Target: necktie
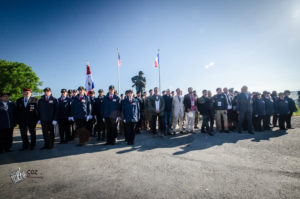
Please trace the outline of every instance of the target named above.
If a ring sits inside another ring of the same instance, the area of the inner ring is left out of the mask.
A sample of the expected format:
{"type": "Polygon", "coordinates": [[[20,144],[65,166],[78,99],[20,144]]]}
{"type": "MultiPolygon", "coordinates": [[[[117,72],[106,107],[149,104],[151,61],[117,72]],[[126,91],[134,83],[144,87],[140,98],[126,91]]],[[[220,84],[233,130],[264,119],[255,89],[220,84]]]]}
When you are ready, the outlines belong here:
{"type": "Polygon", "coordinates": [[[110,95],[110,100],[112,100],[112,95],[110,95]]]}
{"type": "Polygon", "coordinates": [[[46,95],[46,100],[48,103],[48,99],[49,100],[47,96],[46,95]]]}
{"type": "Polygon", "coordinates": [[[82,96],[80,96],[80,102],[82,100],[82,96]]]}
{"type": "Polygon", "coordinates": [[[181,101],[180,96],[178,94],[178,99],[180,103],[181,101]]]}

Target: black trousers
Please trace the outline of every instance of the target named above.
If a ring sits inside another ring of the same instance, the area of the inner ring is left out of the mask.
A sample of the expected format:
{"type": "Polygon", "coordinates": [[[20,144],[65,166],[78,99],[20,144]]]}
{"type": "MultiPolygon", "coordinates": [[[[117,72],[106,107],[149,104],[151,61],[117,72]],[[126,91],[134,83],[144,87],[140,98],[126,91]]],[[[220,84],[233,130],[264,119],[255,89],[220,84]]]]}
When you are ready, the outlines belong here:
{"type": "Polygon", "coordinates": [[[155,134],[157,133],[156,128],[156,123],[158,117],[159,126],[159,130],[162,134],[164,131],[164,118],[163,114],[161,117],[159,114],[154,114],[153,116],[152,114],[151,127],[151,131],[154,135],[155,134]]]}
{"type": "Polygon", "coordinates": [[[136,131],[137,127],[136,129],[137,123],[135,122],[127,122],[123,125],[125,125],[125,139],[127,140],[128,144],[134,144],[135,134],[136,136],[136,131]]]}
{"type": "Polygon", "coordinates": [[[30,144],[31,147],[35,147],[36,143],[36,123],[27,124],[25,123],[20,123],[19,125],[21,136],[23,143],[23,148],[28,148],[30,144]],[[28,134],[27,133],[29,129],[30,137],[31,141],[29,145],[28,136],[28,134]]]}
{"type": "Polygon", "coordinates": [[[208,115],[201,115],[203,116],[202,120],[203,118],[202,122],[201,131],[206,131],[204,130],[209,131],[211,130],[209,127],[209,122],[210,116],[208,115]]]}
{"type": "Polygon", "coordinates": [[[48,148],[53,148],[55,135],[54,134],[54,126],[52,125],[52,121],[41,121],[42,129],[44,140],[44,146],[48,148]]]}
{"type": "Polygon", "coordinates": [[[287,124],[289,115],[285,114],[283,115],[279,115],[279,127],[281,130],[285,130],[286,129],[285,124],[286,122],[287,124]]]}
{"type": "Polygon", "coordinates": [[[277,126],[278,116],[277,114],[273,114],[272,123],[274,128],[274,126],[277,126]]]}
{"type": "Polygon", "coordinates": [[[0,152],[11,150],[10,149],[12,145],[13,135],[13,128],[1,128],[0,131],[0,152]]]}
{"type": "Polygon", "coordinates": [[[242,131],[243,121],[244,123],[245,118],[247,118],[247,128],[250,133],[252,130],[252,112],[250,111],[242,111],[244,112],[240,112],[238,118],[239,118],[238,123],[238,130],[241,131],[242,131]]]}
{"type": "Polygon", "coordinates": [[[292,115],[293,113],[289,114],[288,114],[286,119],[287,127],[287,128],[291,128],[291,121],[292,115]]]}
{"type": "Polygon", "coordinates": [[[75,136],[75,130],[76,132],[75,126],[76,126],[74,121],[69,121],[69,126],[71,134],[71,140],[73,140],[75,136]]]}
{"type": "Polygon", "coordinates": [[[263,130],[262,125],[262,121],[264,116],[260,116],[260,115],[256,117],[254,115],[253,118],[253,122],[254,130],[257,131],[262,131],[263,130]]]}
{"type": "Polygon", "coordinates": [[[114,144],[116,142],[116,138],[118,134],[117,133],[117,123],[115,118],[105,118],[105,123],[107,131],[107,144],[114,144]]]}
{"type": "Polygon", "coordinates": [[[80,128],[87,128],[87,123],[85,119],[75,119],[76,129],[75,131],[80,128]]]}
{"type": "Polygon", "coordinates": [[[270,130],[270,119],[271,115],[270,114],[266,114],[263,118],[263,122],[264,130],[270,130]]]}
{"type": "Polygon", "coordinates": [[[105,123],[103,122],[103,118],[98,116],[97,117],[97,122],[95,126],[95,132],[98,132],[98,138],[99,140],[101,136],[104,140],[105,134],[105,123]]]}
{"type": "Polygon", "coordinates": [[[210,131],[213,131],[214,122],[215,118],[215,114],[213,113],[212,112],[209,116],[210,126],[210,131]]]}
{"type": "Polygon", "coordinates": [[[71,137],[70,126],[70,124],[67,118],[63,118],[65,119],[58,119],[59,132],[60,136],[60,140],[61,142],[70,141],[71,137]]]}

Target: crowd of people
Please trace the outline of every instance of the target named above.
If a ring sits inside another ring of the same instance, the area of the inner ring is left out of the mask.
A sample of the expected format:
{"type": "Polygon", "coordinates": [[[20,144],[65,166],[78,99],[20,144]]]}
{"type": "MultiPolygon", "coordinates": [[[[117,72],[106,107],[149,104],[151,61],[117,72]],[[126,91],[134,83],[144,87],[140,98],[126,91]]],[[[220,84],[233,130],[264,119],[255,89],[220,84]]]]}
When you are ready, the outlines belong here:
{"type": "Polygon", "coordinates": [[[274,90],[271,95],[267,90],[262,93],[255,92],[249,93],[247,86],[243,86],[240,92],[225,88],[217,88],[214,96],[210,90],[203,90],[201,97],[190,87],[187,94],[183,96],[182,91],[178,87],[175,92],[167,89],[160,94],[157,87],[146,92],[134,94],[133,90],[128,90],[119,96],[114,87],[109,85],[109,92],[105,95],[103,89],[98,90],[98,96],[92,91],[86,92],[85,88],[81,86],[76,90],[61,89],[61,96],[57,99],[53,96],[50,88],[45,88],[43,97],[38,98],[31,96],[32,92],[29,88],[23,88],[23,97],[19,98],[16,103],[9,101],[9,93],[0,93],[0,153],[11,151],[14,127],[18,124],[23,143],[20,151],[33,150],[36,145],[36,124],[41,124],[44,141],[44,146],[40,149],[50,149],[54,147],[55,133],[55,125],[59,127],[60,144],[66,144],[78,135],[79,139],[77,146],[83,146],[87,141],[81,137],[96,136],[100,142],[106,140],[106,145],[114,145],[119,134],[123,134],[128,145],[134,145],[136,135],[143,130],[155,136],[165,136],[179,134],[197,133],[198,125],[202,120],[200,132],[213,136],[216,131],[226,133],[247,131],[251,134],[266,130],[271,130],[278,125],[280,130],[292,129],[291,122],[292,113],[297,110],[294,100],[289,97],[290,91],[278,94],[274,90]],[[30,142],[28,138],[28,130],[30,135],[30,142]],[[216,122],[216,128],[213,127],[216,122]]]}

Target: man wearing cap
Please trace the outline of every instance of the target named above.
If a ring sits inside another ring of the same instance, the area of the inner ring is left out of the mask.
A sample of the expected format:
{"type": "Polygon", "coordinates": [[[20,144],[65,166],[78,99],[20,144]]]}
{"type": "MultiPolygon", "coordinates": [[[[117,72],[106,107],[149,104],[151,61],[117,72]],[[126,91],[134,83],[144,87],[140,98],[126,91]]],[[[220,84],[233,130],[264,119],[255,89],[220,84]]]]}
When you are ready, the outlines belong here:
{"type": "Polygon", "coordinates": [[[265,115],[263,119],[263,124],[264,130],[268,130],[272,129],[270,127],[270,120],[271,116],[274,112],[274,103],[271,97],[269,92],[268,91],[264,91],[263,94],[262,99],[265,103],[265,115]]]}
{"type": "Polygon", "coordinates": [[[278,115],[275,113],[276,103],[278,99],[277,93],[276,91],[272,91],[271,97],[273,102],[274,102],[274,111],[272,119],[272,123],[273,127],[277,127],[278,115]]]}
{"type": "Polygon", "coordinates": [[[10,147],[11,149],[13,137],[13,130],[16,124],[15,119],[15,105],[13,102],[9,101],[9,93],[0,93],[0,153],[7,152],[11,152],[10,147]]]}
{"type": "Polygon", "coordinates": [[[137,98],[133,98],[133,92],[132,90],[128,90],[128,97],[124,99],[122,106],[122,111],[123,119],[125,127],[125,134],[128,145],[134,145],[134,141],[135,135],[138,129],[139,128],[136,128],[137,123],[140,119],[140,104],[137,98]]]}
{"type": "Polygon", "coordinates": [[[98,141],[100,140],[104,141],[105,137],[105,123],[103,121],[103,107],[104,93],[102,89],[99,89],[98,91],[99,95],[95,100],[95,104],[93,110],[93,114],[96,119],[97,123],[95,127],[95,131],[98,132],[98,141]]]}
{"type": "Polygon", "coordinates": [[[159,132],[162,136],[164,132],[164,117],[165,103],[163,97],[159,95],[159,92],[157,87],[155,87],[154,90],[154,95],[150,98],[149,102],[150,110],[152,116],[151,123],[151,130],[154,135],[158,134],[157,133],[156,128],[156,123],[158,117],[159,127],[159,132]]]}
{"type": "Polygon", "coordinates": [[[291,125],[291,119],[294,111],[295,113],[297,110],[297,106],[296,108],[295,101],[291,98],[289,97],[290,93],[290,91],[289,90],[285,90],[284,93],[285,97],[284,97],[288,102],[290,112],[287,117],[287,128],[289,129],[293,129],[291,125]]]}
{"type": "Polygon", "coordinates": [[[237,105],[236,110],[237,108],[237,113],[239,114],[238,119],[238,133],[241,133],[244,120],[247,119],[247,123],[248,131],[249,134],[253,134],[252,127],[252,102],[251,95],[248,91],[248,87],[247,86],[243,86],[241,89],[241,94],[240,92],[237,96],[237,105]]]}
{"type": "Polygon", "coordinates": [[[39,118],[42,126],[42,130],[44,139],[44,145],[45,146],[40,149],[49,149],[53,148],[54,144],[55,135],[54,134],[54,127],[57,123],[57,119],[58,107],[57,99],[52,96],[51,89],[48,87],[44,89],[44,95],[40,98],[38,102],[38,106],[39,118]]]}
{"type": "Polygon", "coordinates": [[[71,138],[70,125],[68,119],[70,115],[71,99],[67,97],[67,91],[66,89],[62,89],[61,92],[61,96],[62,97],[58,98],[58,117],[57,117],[59,128],[60,140],[60,144],[65,144],[69,142],[71,138]]]}
{"type": "Polygon", "coordinates": [[[278,116],[279,122],[279,126],[280,130],[287,130],[288,120],[288,116],[289,118],[290,112],[289,103],[287,98],[285,98],[285,94],[283,93],[279,93],[279,97],[276,102],[275,105],[275,112],[278,116]],[[284,124],[286,123],[287,125],[284,124]]]}
{"type": "Polygon", "coordinates": [[[23,91],[23,97],[19,98],[16,102],[16,110],[17,122],[19,126],[20,131],[23,143],[23,147],[19,150],[22,151],[27,150],[30,146],[30,150],[34,149],[36,145],[36,125],[39,119],[38,106],[38,99],[34,97],[31,97],[32,92],[29,88],[24,88],[23,91]],[[30,136],[30,142],[29,144],[27,133],[28,129],[29,130],[30,136]]]}
{"type": "Polygon", "coordinates": [[[109,91],[107,94],[104,98],[103,103],[103,113],[104,121],[106,126],[107,132],[107,140],[106,145],[114,145],[116,141],[117,133],[117,125],[120,118],[119,119],[121,109],[120,104],[120,98],[115,94],[115,90],[113,85],[109,86],[109,91]]]}
{"type": "MultiPolygon", "coordinates": [[[[96,122],[96,120],[92,112],[92,117],[87,123],[88,130],[90,131],[90,135],[95,137],[96,132],[95,131],[94,127],[96,122]]],[[[90,99],[91,105],[92,107],[92,111],[94,109],[95,105],[95,92],[92,90],[87,93],[87,94],[90,99]]]]}
{"type": "MultiPolygon", "coordinates": [[[[73,101],[71,104],[71,108],[69,120],[74,121],[75,121],[76,126],[76,130],[80,128],[84,128],[88,129],[87,123],[91,118],[92,120],[92,107],[90,99],[85,93],[85,91],[84,87],[80,86],[78,89],[79,93],[78,95],[74,97],[73,101]]],[[[81,146],[84,144],[80,142],[77,146],[81,146]]]]}

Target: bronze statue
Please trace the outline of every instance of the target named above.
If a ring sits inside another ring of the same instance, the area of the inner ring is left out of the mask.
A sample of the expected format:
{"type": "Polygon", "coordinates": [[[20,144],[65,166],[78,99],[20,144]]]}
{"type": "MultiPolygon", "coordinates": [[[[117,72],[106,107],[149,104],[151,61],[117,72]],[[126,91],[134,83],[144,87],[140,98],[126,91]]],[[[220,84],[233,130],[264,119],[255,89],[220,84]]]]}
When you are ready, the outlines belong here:
{"type": "Polygon", "coordinates": [[[133,77],[132,78],[133,86],[131,87],[136,87],[136,91],[137,93],[139,92],[143,93],[145,91],[146,83],[146,78],[144,77],[144,73],[141,71],[139,71],[139,75],[137,75],[133,77]]]}

